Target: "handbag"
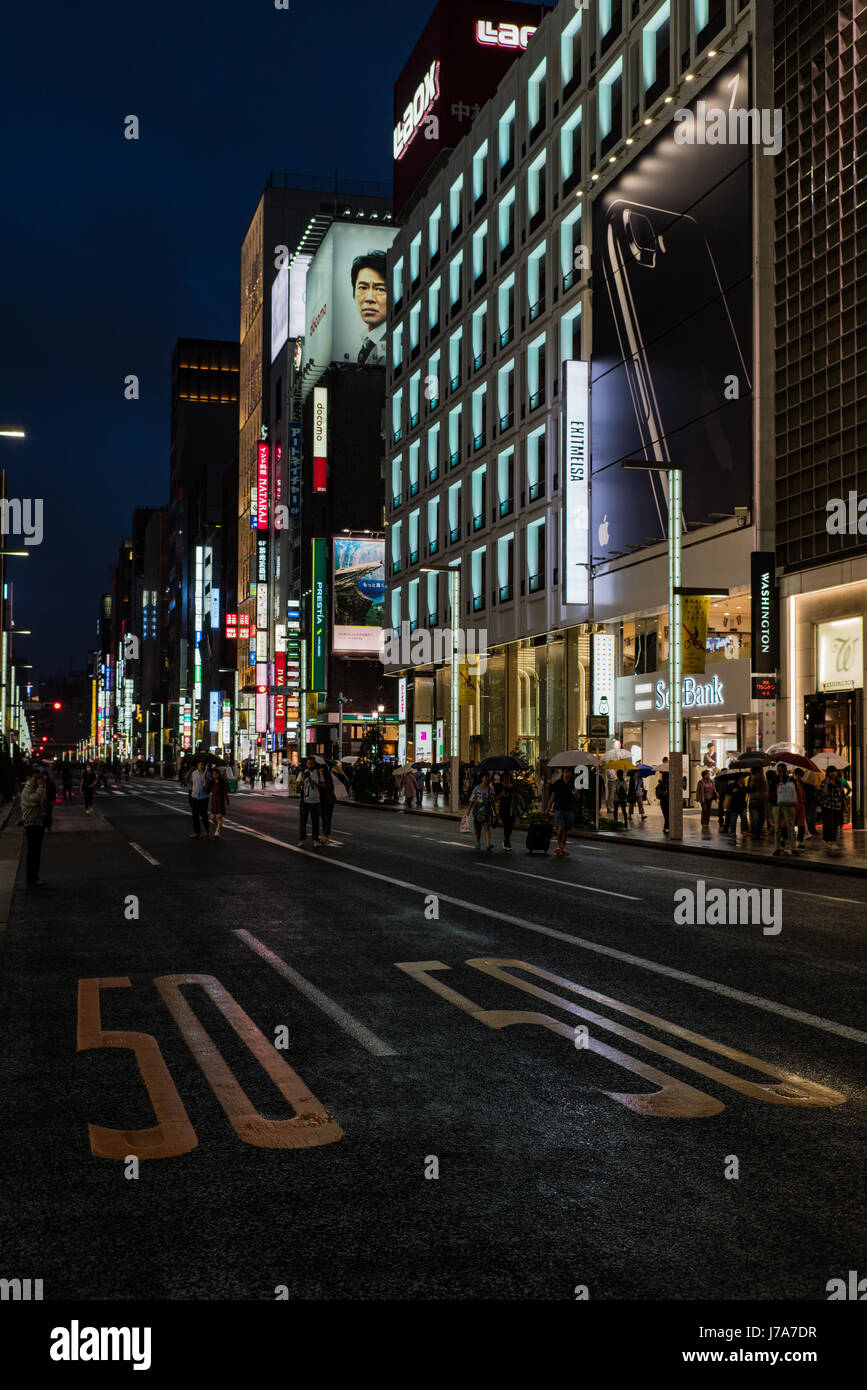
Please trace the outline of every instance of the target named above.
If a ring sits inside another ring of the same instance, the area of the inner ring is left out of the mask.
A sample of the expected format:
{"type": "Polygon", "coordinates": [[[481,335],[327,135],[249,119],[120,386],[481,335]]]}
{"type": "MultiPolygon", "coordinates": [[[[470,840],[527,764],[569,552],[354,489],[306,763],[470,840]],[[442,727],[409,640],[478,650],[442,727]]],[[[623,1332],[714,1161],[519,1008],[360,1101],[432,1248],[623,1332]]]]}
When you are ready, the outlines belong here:
{"type": "Polygon", "coordinates": [[[460,832],[465,833],[469,833],[469,818],[467,813],[461,818],[460,825],[460,832]]]}
{"type": "Polygon", "coordinates": [[[777,802],[778,806],[794,806],[796,802],[796,791],[794,782],[790,780],[778,784],[777,795],[777,802]]]}

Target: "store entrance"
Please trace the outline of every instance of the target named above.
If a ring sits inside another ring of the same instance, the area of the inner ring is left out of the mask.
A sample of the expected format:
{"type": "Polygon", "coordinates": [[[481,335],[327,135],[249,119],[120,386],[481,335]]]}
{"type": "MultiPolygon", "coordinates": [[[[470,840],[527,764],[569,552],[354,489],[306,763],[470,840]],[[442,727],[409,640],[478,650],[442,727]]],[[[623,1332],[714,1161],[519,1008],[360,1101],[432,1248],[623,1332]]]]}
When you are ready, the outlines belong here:
{"type": "Polygon", "coordinates": [[[805,749],[808,757],[820,752],[833,753],[844,759],[848,765],[843,775],[852,787],[851,808],[851,824],[858,828],[864,828],[863,792],[859,776],[857,731],[861,727],[863,691],[854,691],[832,695],[821,693],[805,697],[805,749]]]}
{"type": "Polygon", "coordinates": [[[712,777],[727,767],[729,759],[739,752],[737,716],[727,719],[688,719],[688,745],[691,769],[691,788],[693,792],[704,767],[710,767],[712,777]]]}

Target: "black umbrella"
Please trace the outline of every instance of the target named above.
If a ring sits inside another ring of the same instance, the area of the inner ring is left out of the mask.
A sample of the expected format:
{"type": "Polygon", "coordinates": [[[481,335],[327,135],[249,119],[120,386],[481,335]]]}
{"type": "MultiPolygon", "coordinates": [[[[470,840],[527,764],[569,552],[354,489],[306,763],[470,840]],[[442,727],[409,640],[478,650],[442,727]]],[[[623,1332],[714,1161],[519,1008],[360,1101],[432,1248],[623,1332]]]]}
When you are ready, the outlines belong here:
{"type": "Polygon", "coordinates": [[[773,760],[764,753],[760,752],[749,752],[734,758],[732,766],[737,769],[754,768],[763,768],[773,764],[773,760]]]}
{"type": "Polygon", "coordinates": [[[479,770],[483,772],[490,771],[529,771],[529,766],[522,758],[511,755],[495,755],[487,758],[479,764],[479,770]]]}

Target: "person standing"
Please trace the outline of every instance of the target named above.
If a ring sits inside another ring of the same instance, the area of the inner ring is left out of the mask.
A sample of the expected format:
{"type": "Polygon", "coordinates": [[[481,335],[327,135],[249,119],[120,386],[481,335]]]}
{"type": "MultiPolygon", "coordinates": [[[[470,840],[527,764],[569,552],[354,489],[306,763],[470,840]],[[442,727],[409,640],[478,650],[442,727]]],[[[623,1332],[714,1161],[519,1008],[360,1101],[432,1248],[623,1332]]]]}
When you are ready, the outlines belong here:
{"type": "Polygon", "coordinates": [[[804,772],[803,768],[796,768],[794,772],[794,782],[796,793],[796,801],[794,812],[793,845],[795,841],[799,849],[803,848],[806,830],[806,786],[803,780],[804,772]]]}
{"type": "Polygon", "coordinates": [[[218,767],[214,766],[210,772],[208,783],[210,790],[210,814],[215,826],[215,839],[221,835],[223,816],[228,808],[229,799],[226,781],[218,767]]]}
{"type": "Polygon", "coordinates": [[[717,792],[710,775],[709,766],[704,766],[697,788],[697,797],[700,807],[700,816],[701,832],[703,836],[710,836],[709,826],[712,804],[713,800],[717,798],[717,792]]]}
{"type": "Polygon", "coordinates": [[[829,852],[833,852],[837,847],[837,835],[842,828],[845,805],[845,792],[840,780],[838,769],[829,766],[825,780],[819,792],[819,804],[822,810],[823,840],[829,852]]]}
{"type": "Polygon", "coordinates": [[[441,789],[441,772],[437,767],[431,770],[431,791],[434,807],[438,806],[438,802],[441,789]]]}
{"type": "Polygon", "coordinates": [[[670,790],[669,783],[669,774],[667,770],[659,773],[655,789],[655,796],[659,803],[662,812],[664,825],[664,835],[669,835],[670,790]]]}
{"type": "Polygon", "coordinates": [[[569,852],[566,846],[568,832],[571,827],[574,805],[574,791],[571,774],[568,769],[564,769],[562,776],[550,783],[543,813],[548,814],[549,809],[553,804],[554,812],[554,822],[557,838],[555,854],[569,857],[569,852]]]}
{"type": "Polygon", "coordinates": [[[205,760],[201,757],[190,775],[190,800],[193,824],[193,830],[190,837],[200,837],[200,825],[204,828],[205,838],[209,837],[208,810],[209,793],[208,782],[205,760]]]}
{"type": "Polygon", "coordinates": [[[767,780],[761,768],[754,768],[750,776],[748,791],[748,801],[751,838],[759,840],[764,839],[767,808],[767,802],[769,790],[767,780]]]}
{"type": "Polygon", "coordinates": [[[730,792],[729,808],[727,814],[727,829],[730,839],[736,840],[737,836],[738,823],[740,823],[740,831],[742,836],[746,835],[748,830],[747,807],[747,801],[748,791],[745,777],[739,775],[730,792]]]}
{"type": "Polygon", "coordinates": [[[299,846],[304,845],[307,837],[307,821],[309,816],[312,823],[313,848],[318,848],[320,821],[322,776],[313,756],[307,755],[306,764],[299,778],[299,846]]]}
{"type": "Polygon", "coordinates": [[[72,767],[70,763],[65,761],[61,767],[61,784],[64,802],[72,800],[72,767]]]}
{"type": "Polygon", "coordinates": [[[423,803],[423,794],[425,787],[426,774],[424,768],[416,770],[415,776],[416,782],[416,807],[420,809],[423,803]]]}
{"type": "Polygon", "coordinates": [[[804,800],[804,825],[799,825],[799,843],[803,843],[804,838],[814,838],[817,834],[816,819],[818,807],[818,795],[817,788],[804,775],[803,769],[796,769],[796,777],[803,792],[804,800]]]}
{"type": "Polygon", "coordinates": [[[484,828],[486,841],[486,849],[489,853],[492,849],[491,834],[494,810],[493,790],[491,784],[491,776],[489,772],[482,772],[480,781],[471,789],[469,800],[469,813],[472,817],[477,850],[481,848],[481,835],[484,828]]]}
{"type": "Polygon", "coordinates": [[[334,789],[334,781],[331,771],[326,766],[319,769],[321,776],[321,784],[320,788],[322,828],[321,843],[328,844],[330,835],[333,813],[337,798],[334,789]]]}
{"type": "Polygon", "coordinates": [[[407,768],[403,775],[403,791],[405,802],[405,809],[409,810],[412,806],[418,790],[418,787],[415,774],[412,768],[407,768]]]}
{"type": "Polygon", "coordinates": [[[263,759],[259,771],[259,776],[260,778],[262,791],[265,791],[268,772],[266,761],[263,759]]]}
{"type": "Polygon", "coordinates": [[[38,770],[33,770],[21,792],[20,803],[27,844],[26,875],[27,887],[44,886],[44,881],[39,876],[42,845],[45,831],[46,795],[42,775],[38,770]]]}
{"type": "Polygon", "coordinates": [[[516,818],[524,813],[524,801],[517,789],[511,772],[505,772],[501,781],[499,799],[497,805],[497,814],[503,828],[503,847],[505,852],[512,852],[510,841],[516,818]]]}
{"type": "Polygon", "coordinates": [[[93,799],[98,779],[95,771],[91,764],[87,762],[81,776],[81,788],[86,814],[91,814],[93,806],[93,799]]]}
{"type": "Polygon", "coordinates": [[[783,855],[782,836],[784,830],[787,836],[788,852],[795,857],[799,857],[799,852],[794,846],[795,813],[797,801],[797,795],[794,781],[790,776],[784,763],[777,766],[777,780],[771,794],[773,798],[774,838],[774,856],[783,855]]]}
{"type": "Polygon", "coordinates": [[[646,814],[644,810],[645,790],[643,780],[636,770],[631,770],[628,777],[627,800],[630,821],[632,821],[636,807],[641,821],[646,820],[646,814]]]}
{"type": "Polygon", "coordinates": [[[618,809],[622,812],[624,828],[628,828],[627,815],[627,806],[628,794],[623,769],[617,769],[615,778],[613,798],[614,820],[616,826],[617,822],[618,809]]]}

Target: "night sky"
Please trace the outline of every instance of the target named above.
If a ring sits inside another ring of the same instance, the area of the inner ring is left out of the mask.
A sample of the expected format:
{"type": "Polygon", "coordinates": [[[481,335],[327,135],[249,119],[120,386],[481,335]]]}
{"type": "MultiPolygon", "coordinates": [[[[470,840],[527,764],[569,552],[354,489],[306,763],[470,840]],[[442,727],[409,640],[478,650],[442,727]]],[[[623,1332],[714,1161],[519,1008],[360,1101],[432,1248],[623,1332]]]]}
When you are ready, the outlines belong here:
{"type": "MultiPolygon", "coordinates": [[[[168,501],[170,358],[177,336],[237,338],[239,329],[239,256],[241,242],[270,170],[360,180],[391,180],[392,84],[433,8],[433,0],[401,0],[368,17],[347,0],[322,5],[291,0],[289,11],[274,9],[273,0],[215,0],[64,6],[52,0],[44,6],[9,5],[2,24],[3,86],[0,108],[2,306],[0,344],[0,426],[26,428],[27,441],[0,439],[9,497],[44,499],[44,541],[27,558],[8,560],[16,626],[34,631],[16,642],[17,659],[35,663],[34,678],[82,667],[95,639],[99,595],[110,587],[110,572],[136,506],[158,506],[168,501]],[[123,379],[134,372],[141,380],[140,401],[124,400],[123,379]],[[124,139],[124,118],[133,113],[140,119],[140,140],[124,139]]],[[[8,536],[6,546],[22,549],[20,537],[8,536]]]]}

